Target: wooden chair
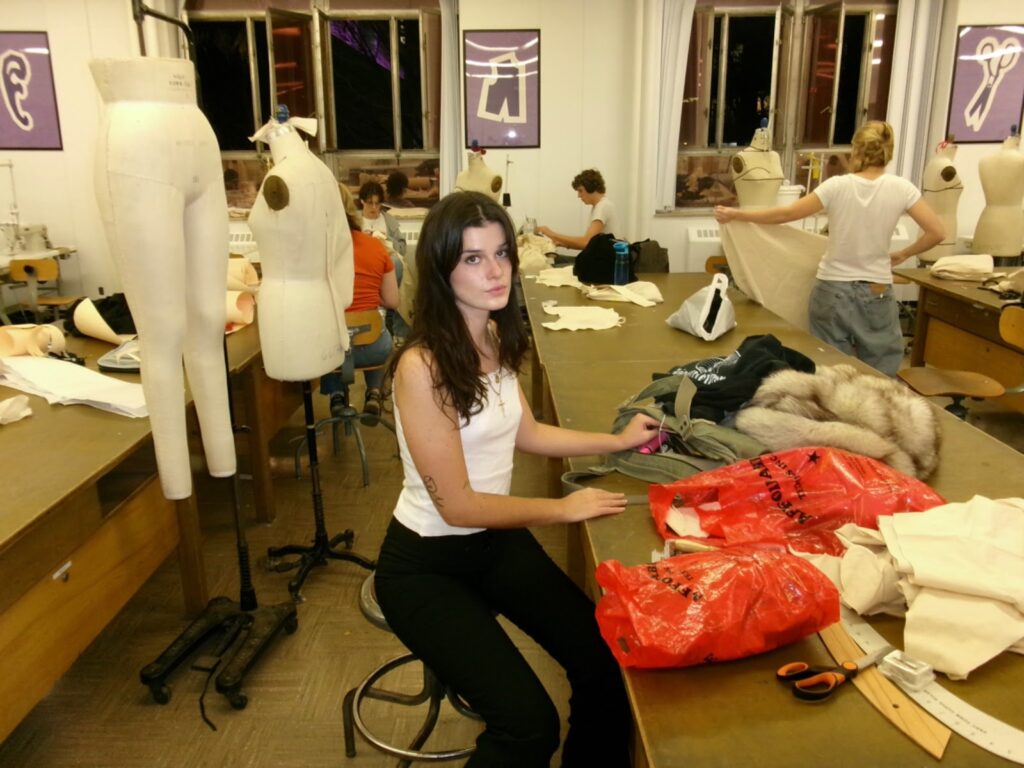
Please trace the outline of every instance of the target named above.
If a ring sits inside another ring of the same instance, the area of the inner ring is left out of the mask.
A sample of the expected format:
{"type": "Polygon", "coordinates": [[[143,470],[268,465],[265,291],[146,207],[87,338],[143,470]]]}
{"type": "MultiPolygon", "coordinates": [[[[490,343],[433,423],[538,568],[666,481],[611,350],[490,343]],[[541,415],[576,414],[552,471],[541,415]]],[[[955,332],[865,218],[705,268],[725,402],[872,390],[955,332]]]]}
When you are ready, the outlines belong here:
{"type": "Polygon", "coordinates": [[[727,258],[724,256],[712,256],[707,258],[705,262],[705,272],[712,275],[721,273],[731,278],[727,258]]]}
{"type": "Polygon", "coordinates": [[[52,314],[54,319],[60,319],[60,310],[69,308],[78,298],[63,296],[53,293],[45,293],[41,291],[58,290],[60,269],[58,260],[53,258],[19,259],[15,258],[10,261],[10,279],[13,284],[24,284],[27,288],[27,302],[21,301],[22,305],[28,308],[33,314],[37,323],[44,322],[44,315],[52,314]]]}
{"type": "MultiPolygon", "coordinates": [[[[339,428],[344,427],[345,435],[354,437],[361,460],[363,484],[365,488],[369,483],[369,466],[363,438],[359,430],[360,424],[375,426],[379,423],[394,433],[395,427],[382,416],[378,417],[359,411],[348,402],[339,412],[317,422],[316,432],[329,425],[332,429],[333,453],[336,457],[339,453],[339,428]]],[[[346,324],[349,332],[351,346],[373,344],[381,335],[384,328],[384,320],[377,308],[371,310],[345,313],[346,324]]],[[[342,379],[346,388],[355,382],[356,371],[369,371],[383,369],[385,364],[357,368],[354,364],[352,355],[350,350],[341,369],[342,379]]],[[[295,455],[295,473],[298,478],[301,472],[301,456],[306,443],[304,438],[298,445],[295,455]]]]}
{"type": "MultiPolygon", "coordinates": [[[[899,377],[916,392],[926,397],[947,396],[952,398],[952,403],[945,409],[962,419],[966,419],[968,412],[962,401],[968,397],[977,400],[1000,397],[1007,394],[1024,394],[1024,381],[1009,389],[997,381],[983,374],[974,372],[924,367],[912,367],[898,372],[899,377]]],[[[1008,306],[1001,312],[999,326],[1001,338],[1009,344],[1024,349],[1024,306],[1008,306]]]]}

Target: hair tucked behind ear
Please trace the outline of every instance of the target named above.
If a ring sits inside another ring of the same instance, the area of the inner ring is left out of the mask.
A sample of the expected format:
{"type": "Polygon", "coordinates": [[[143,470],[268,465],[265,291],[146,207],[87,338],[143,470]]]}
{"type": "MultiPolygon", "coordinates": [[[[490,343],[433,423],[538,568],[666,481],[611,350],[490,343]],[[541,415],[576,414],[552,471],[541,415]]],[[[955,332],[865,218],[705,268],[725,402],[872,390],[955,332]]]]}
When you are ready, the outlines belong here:
{"type": "Polygon", "coordinates": [[[853,171],[857,172],[869,167],[885,167],[892,159],[894,148],[894,131],[889,123],[882,121],[869,121],[857,130],[852,141],[852,149],[851,166],[853,171]]]}
{"type": "MultiPolygon", "coordinates": [[[[493,222],[500,225],[504,234],[512,267],[512,281],[516,280],[519,264],[514,229],[504,209],[489,197],[477,192],[457,192],[448,195],[436,204],[425,218],[416,247],[417,287],[415,296],[412,329],[406,344],[389,360],[388,371],[393,376],[403,352],[415,347],[427,348],[433,357],[433,381],[442,403],[449,405],[465,420],[480,410],[487,391],[485,382],[481,375],[481,360],[451,290],[450,278],[461,257],[463,245],[463,231],[469,227],[481,227],[493,222]]],[[[490,313],[498,334],[498,362],[501,367],[519,372],[529,341],[512,291],[505,307],[490,313]]]]}

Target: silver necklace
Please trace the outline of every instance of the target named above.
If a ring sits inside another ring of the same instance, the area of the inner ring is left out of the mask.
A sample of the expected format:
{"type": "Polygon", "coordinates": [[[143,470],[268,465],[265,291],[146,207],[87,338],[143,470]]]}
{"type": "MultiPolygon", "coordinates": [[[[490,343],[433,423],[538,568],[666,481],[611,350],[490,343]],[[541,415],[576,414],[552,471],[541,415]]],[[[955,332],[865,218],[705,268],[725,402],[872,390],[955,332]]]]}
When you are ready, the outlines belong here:
{"type": "Polygon", "coordinates": [[[493,384],[490,375],[484,374],[489,389],[493,392],[496,397],[503,417],[506,417],[505,404],[501,392],[501,388],[500,384],[501,380],[501,372],[500,369],[493,374],[493,384]]]}

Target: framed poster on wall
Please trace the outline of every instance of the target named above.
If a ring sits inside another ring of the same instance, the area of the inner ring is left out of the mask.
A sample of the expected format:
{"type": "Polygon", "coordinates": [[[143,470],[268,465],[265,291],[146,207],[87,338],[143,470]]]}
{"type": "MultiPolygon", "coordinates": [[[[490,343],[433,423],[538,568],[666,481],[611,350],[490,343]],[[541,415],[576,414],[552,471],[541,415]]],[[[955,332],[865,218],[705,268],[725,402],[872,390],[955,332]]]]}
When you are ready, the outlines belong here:
{"type": "Polygon", "coordinates": [[[8,32],[0,31],[0,149],[15,150],[62,150],[60,127],[47,32],[8,32]]]}
{"type": "Polygon", "coordinates": [[[540,30],[465,30],[463,36],[463,53],[466,145],[487,148],[508,147],[535,148],[540,146],[540,30]]]}
{"type": "Polygon", "coordinates": [[[947,125],[947,136],[952,135],[957,143],[988,143],[1001,141],[1010,135],[1011,127],[1016,125],[1019,132],[1024,105],[1024,24],[989,26],[962,26],[958,28],[957,48],[947,125]]]}

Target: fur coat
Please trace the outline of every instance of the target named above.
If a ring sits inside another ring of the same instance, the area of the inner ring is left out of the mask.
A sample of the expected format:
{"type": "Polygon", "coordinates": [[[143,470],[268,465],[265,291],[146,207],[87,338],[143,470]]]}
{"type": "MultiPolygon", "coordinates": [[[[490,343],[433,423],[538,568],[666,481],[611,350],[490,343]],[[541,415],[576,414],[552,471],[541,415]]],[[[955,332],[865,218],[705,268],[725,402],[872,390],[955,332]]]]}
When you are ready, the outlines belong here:
{"type": "Polygon", "coordinates": [[[940,430],[936,410],[923,398],[915,394],[899,381],[879,376],[862,374],[848,364],[819,366],[814,374],[783,370],[766,377],[747,406],[736,414],[736,428],[760,441],[772,451],[807,446],[835,447],[882,461],[900,472],[921,479],[930,475],[937,466],[940,442],[940,430]]]}

